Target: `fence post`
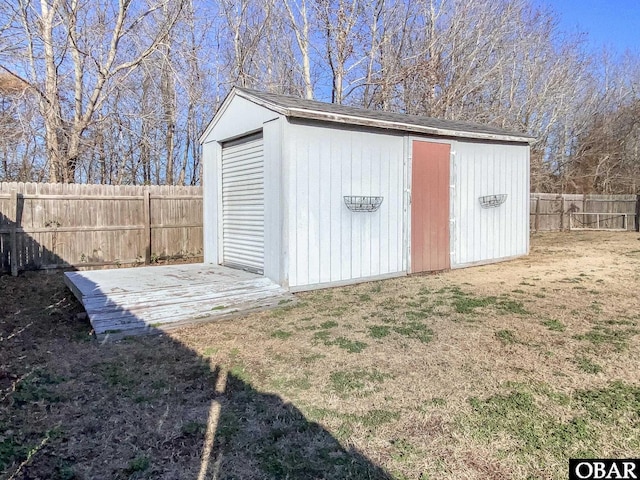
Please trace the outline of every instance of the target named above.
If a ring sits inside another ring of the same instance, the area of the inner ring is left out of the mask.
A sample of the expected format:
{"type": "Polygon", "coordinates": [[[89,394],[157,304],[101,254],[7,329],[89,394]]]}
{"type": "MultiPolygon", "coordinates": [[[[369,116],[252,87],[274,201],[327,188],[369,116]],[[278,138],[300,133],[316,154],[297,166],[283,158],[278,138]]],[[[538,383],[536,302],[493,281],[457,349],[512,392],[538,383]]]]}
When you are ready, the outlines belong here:
{"type": "Polygon", "coordinates": [[[565,221],[565,198],[563,193],[561,197],[560,212],[560,231],[564,231],[565,221]]]}
{"type": "Polygon", "coordinates": [[[636,202],[635,221],[635,230],[636,232],[640,232],[640,194],[638,194],[636,198],[636,202]]]}
{"type": "Polygon", "coordinates": [[[538,195],[536,198],[535,214],[534,219],[534,229],[535,233],[538,233],[539,227],[539,222],[540,202],[540,198],[538,195]]]}
{"type": "Polygon", "coordinates": [[[150,192],[147,186],[144,191],[143,207],[144,211],[144,217],[145,227],[143,235],[144,239],[145,249],[145,264],[149,265],[151,262],[152,240],[151,221],[151,217],[150,192]]]}
{"type": "Polygon", "coordinates": [[[11,276],[18,276],[17,239],[18,203],[18,195],[16,189],[12,189],[10,193],[10,198],[9,215],[12,215],[9,219],[10,223],[10,254],[11,276]]]}

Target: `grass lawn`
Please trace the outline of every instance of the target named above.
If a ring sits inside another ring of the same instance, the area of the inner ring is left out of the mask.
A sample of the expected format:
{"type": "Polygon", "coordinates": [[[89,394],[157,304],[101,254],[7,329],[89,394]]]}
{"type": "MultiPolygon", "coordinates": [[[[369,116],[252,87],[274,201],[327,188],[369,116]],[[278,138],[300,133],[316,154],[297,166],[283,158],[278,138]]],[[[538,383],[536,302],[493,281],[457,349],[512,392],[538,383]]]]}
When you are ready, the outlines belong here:
{"type": "Polygon", "coordinates": [[[232,479],[270,478],[385,479],[566,479],[569,457],[637,457],[640,447],[640,235],[635,233],[583,232],[532,236],[532,255],[514,261],[432,275],[409,277],[299,294],[296,303],[241,318],[176,330],[165,336],[139,338],[101,345],[90,337],[88,323],[74,319],[81,308],[57,274],[26,273],[17,278],[0,276],[0,479],[232,479]]]}

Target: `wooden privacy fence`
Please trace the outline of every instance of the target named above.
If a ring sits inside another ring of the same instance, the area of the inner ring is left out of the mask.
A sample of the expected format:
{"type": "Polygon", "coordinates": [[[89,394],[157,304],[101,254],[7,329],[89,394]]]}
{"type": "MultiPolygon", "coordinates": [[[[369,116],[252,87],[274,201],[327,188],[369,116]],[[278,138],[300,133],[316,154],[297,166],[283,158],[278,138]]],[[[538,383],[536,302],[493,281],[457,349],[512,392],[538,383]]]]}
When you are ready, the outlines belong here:
{"type": "Polygon", "coordinates": [[[0,271],[10,271],[14,274],[23,269],[46,269],[64,267],[90,267],[147,264],[163,259],[197,258],[202,256],[202,188],[171,186],[117,186],[72,184],[0,183],[0,271]]]}
{"type": "Polygon", "coordinates": [[[530,199],[530,226],[532,232],[547,231],[558,231],[572,229],[591,229],[598,227],[605,229],[613,229],[633,231],[638,231],[640,224],[640,195],[595,195],[532,193],[530,199]]]}

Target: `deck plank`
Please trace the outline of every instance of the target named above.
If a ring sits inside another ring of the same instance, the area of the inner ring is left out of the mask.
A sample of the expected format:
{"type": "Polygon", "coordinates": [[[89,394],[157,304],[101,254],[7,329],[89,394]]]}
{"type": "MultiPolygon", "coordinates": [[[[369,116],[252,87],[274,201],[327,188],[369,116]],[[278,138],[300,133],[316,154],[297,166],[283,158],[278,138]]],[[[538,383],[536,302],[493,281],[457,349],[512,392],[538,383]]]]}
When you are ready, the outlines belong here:
{"type": "Polygon", "coordinates": [[[267,292],[283,290],[278,285],[251,284],[241,283],[236,287],[221,288],[217,287],[213,290],[210,286],[204,287],[196,287],[192,289],[188,287],[183,287],[151,291],[134,292],[126,295],[107,295],[84,297],[83,305],[95,311],[106,309],[108,310],[114,307],[129,308],[141,307],[148,305],[159,305],[194,300],[210,300],[223,299],[227,296],[249,292],[263,291],[267,292]]]}
{"type": "Polygon", "coordinates": [[[240,270],[204,264],[181,265],[146,267],[65,273],[65,282],[74,294],[83,304],[97,337],[102,340],[106,339],[113,340],[129,335],[157,333],[181,326],[231,317],[266,308],[272,308],[283,301],[291,301],[295,298],[287,290],[264,277],[240,270]]]}
{"type": "Polygon", "coordinates": [[[183,285],[220,284],[265,277],[260,277],[248,272],[222,267],[205,264],[185,264],[183,265],[176,265],[141,267],[71,272],[66,272],[67,276],[84,296],[158,290],[183,285]]]}
{"type": "Polygon", "coordinates": [[[224,302],[217,301],[210,301],[203,299],[196,301],[182,302],[173,304],[169,303],[161,305],[149,305],[140,308],[134,307],[127,309],[115,309],[107,311],[93,312],[93,319],[94,323],[112,320],[117,320],[123,316],[132,316],[142,319],[146,322],[156,323],[166,321],[165,318],[183,317],[187,318],[201,314],[210,314],[217,311],[233,310],[238,305],[248,301],[258,301],[261,299],[270,298],[274,296],[271,292],[245,292],[235,295],[230,295],[224,298],[224,302]]]}

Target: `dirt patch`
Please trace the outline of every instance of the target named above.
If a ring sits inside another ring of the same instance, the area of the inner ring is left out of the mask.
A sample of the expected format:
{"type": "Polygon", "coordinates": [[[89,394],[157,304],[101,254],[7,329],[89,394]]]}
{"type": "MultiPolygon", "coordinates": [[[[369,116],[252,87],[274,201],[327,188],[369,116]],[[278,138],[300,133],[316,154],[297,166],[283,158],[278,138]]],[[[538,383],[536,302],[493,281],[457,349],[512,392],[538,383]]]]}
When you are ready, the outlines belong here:
{"type": "Polygon", "coordinates": [[[299,303],[233,320],[182,329],[168,335],[101,345],[89,337],[90,326],[74,318],[81,309],[58,275],[27,273],[17,278],[0,276],[0,473],[0,478],[209,478],[215,473],[222,478],[565,478],[569,456],[632,457],[640,448],[640,361],[635,353],[640,343],[640,235],[632,233],[583,232],[532,236],[531,255],[513,261],[432,275],[418,276],[299,294],[299,303]]]}

